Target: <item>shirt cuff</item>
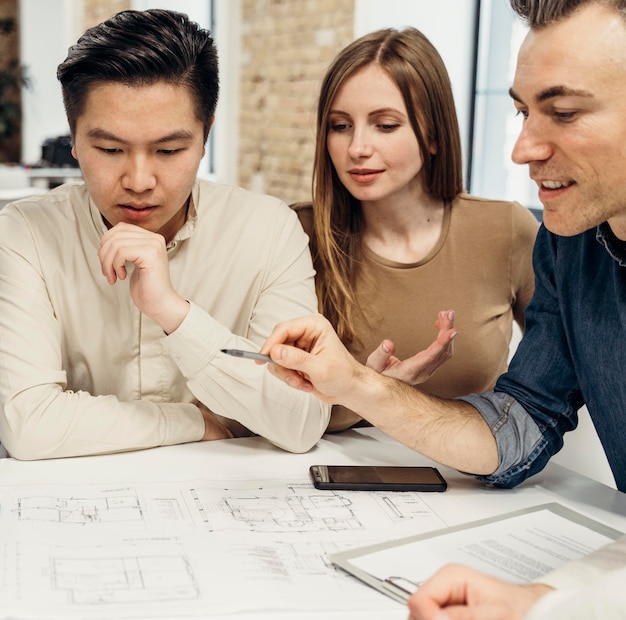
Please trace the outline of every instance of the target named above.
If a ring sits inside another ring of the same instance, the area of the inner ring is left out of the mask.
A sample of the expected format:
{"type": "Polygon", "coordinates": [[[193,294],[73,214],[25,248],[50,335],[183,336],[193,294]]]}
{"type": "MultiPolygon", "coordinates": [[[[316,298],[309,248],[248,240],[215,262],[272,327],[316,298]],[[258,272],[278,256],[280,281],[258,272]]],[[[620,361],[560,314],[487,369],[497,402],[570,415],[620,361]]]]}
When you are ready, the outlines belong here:
{"type": "Polygon", "coordinates": [[[189,311],[180,326],[173,332],[162,339],[163,345],[177,364],[181,371],[187,378],[195,376],[198,372],[211,362],[220,349],[225,347],[231,336],[230,331],[193,303],[189,301],[190,305],[189,311]]]}
{"type": "Polygon", "coordinates": [[[492,483],[497,483],[500,477],[508,477],[509,470],[513,468],[519,469],[520,464],[526,463],[533,452],[543,440],[543,436],[534,420],[518,402],[511,396],[503,392],[488,392],[481,394],[472,394],[458,398],[476,408],[485,420],[495,437],[498,449],[499,459],[499,465],[496,471],[485,479],[492,483]]]}
{"type": "Polygon", "coordinates": [[[159,408],[163,416],[165,422],[164,435],[160,445],[174,445],[198,441],[204,436],[205,428],[204,420],[200,411],[195,405],[182,403],[159,403],[159,408]]]}

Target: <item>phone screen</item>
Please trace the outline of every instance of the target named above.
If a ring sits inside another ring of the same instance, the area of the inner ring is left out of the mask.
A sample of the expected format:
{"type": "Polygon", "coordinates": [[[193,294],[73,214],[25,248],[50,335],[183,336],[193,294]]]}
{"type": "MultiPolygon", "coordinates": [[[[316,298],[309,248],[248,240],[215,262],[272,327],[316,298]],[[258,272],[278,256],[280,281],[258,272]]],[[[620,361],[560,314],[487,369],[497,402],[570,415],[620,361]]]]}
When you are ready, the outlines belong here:
{"type": "Polygon", "coordinates": [[[315,487],[322,489],[369,490],[405,490],[428,491],[443,491],[447,488],[447,484],[437,469],[432,467],[376,466],[350,466],[314,465],[309,468],[315,487]]]}

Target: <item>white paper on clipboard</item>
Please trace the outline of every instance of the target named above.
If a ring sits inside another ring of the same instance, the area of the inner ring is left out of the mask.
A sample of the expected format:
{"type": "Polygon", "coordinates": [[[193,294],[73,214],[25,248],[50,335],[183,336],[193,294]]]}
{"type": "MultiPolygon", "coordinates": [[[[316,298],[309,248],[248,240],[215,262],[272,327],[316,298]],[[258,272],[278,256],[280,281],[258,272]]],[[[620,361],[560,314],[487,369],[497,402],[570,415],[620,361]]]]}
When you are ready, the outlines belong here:
{"type": "Polygon", "coordinates": [[[399,601],[405,601],[411,593],[411,583],[416,587],[447,563],[462,563],[496,577],[516,583],[526,583],[537,579],[567,562],[580,558],[620,537],[623,533],[557,503],[549,503],[433,532],[333,554],[330,558],[334,564],[371,586],[399,601]]]}

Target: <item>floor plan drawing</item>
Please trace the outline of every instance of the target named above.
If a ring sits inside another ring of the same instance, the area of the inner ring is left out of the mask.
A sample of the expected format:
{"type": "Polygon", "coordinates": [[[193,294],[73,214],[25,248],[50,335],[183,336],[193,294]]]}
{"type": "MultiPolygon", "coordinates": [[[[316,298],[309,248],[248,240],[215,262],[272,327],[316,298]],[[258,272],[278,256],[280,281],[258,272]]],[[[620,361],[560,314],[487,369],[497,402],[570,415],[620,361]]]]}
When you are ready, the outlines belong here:
{"type": "Polygon", "coordinates": [[[149,557],[124,557],[83,560],[75,558],[57,557],[52,560],[51,565],[53,576],[51,583],[54,590],[66,592],[69,601],[73,603],[90,603],[131,602],[135,600],[167,601],[196,598],[198,593],[189,565],[184,556],[175,557],[154,555],[149,557]]]}
{"type": "Polygon", "coordinates": [[[107,545],[88,545],[19,543],[16,554],[16,598],[28,600],[33,591],[33,578],[37,581],[36,590],[42,603],[63,603],[69,605],[103,605],[150,603],[166,603],[197,599],[200,593],[193,571],[182,546],[176,542],[147,540],[107,545]]]}
{"type": "Polygon", "coordinates": [[[220,509],[235,520],[245,524],[251,531],[300,532],[341,531],[345,530],[362,529],[362,524],[353,509],[351,500],[333,492],[321,492],[314,489],[304,489],[290,485],[279,494],[275,489],[260,489],[254,492],[233,491],[225,490],[218,505],[220,509]]]}
{"type": "Polygon", "coordinates": [[[126,495],[110,497],[77,497],[67,498],[47,496],[39,496],[18,498],[16,512],[19,521],[43,521],[55,523],[82,524],[104,522],[143,521],[143,510],[139,499],[135,493],[126,495]]]}
{"type": "MultiPolygon", "coordinates": [[[[398,536],[441,528],[444,522],[428,505],[429,499],[416,492],[398,493],[317,490],[310,482],[277,479],[218,481],[197,479],[171,482],[87,484],[70,488],[63,485],[18,485],[3,490],[0,517],[0,607],[7,601],[27,609],[34,619],[59,620],[87,617],[96,606],[103,618],[154,618],[171,611],[177,616],[218,615],[233,608],[246,609],[253,603],[273,610],[279,599],[281,605],[302,604],[311,609],[355,608],[367,597],[360,584],[330,563],[330,554],[387,539],[391,530],[398,536]],[[234,583],[250,597],[233,597],[234,583]],[[18,542],[6,544],[10,537],[18,542]]],[[[386,609],[389,603],[373,594],[367,608],[378,605],[386,609]]]]}

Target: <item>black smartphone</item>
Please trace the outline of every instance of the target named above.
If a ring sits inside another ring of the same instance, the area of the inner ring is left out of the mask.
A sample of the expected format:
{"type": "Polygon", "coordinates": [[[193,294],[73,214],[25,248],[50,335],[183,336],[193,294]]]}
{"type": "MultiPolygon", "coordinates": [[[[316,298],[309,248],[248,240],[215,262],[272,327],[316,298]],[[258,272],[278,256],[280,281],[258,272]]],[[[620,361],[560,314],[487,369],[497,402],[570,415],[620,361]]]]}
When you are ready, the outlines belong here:
{"type": "Polygon", "coordinates": [[[313,483],[316,488],[325,490],[410,491],[433,491],[440,492],[446,490],[448,484],[436,468],[423,466],[354,466],[312,465],[309,469],[313,483]]]}

